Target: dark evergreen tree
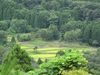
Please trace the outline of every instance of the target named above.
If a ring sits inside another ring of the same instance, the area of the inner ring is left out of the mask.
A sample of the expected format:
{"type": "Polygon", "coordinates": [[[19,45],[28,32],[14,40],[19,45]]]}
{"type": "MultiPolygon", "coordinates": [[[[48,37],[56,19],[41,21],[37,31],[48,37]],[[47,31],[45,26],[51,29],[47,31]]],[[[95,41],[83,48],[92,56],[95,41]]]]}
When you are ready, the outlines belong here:
{"type": "Polygon", "coordinates": [[[15,57],[17,61],[16,62],[16,66],[15,64],[14,69],[21,70],[26,72],[32,70],[32,68],[31,59],[25,51],[21,49],[19,45],[13,45],[15,46],[11,49],[10,53],[7,54],[7,56],[12,55],[10,56],[12,57],[8,57],[11,59],[7,59],[9,58],[7,57],[4,59],[4,63],[7,63],[9,60],[9,63],[13,60],[10,58],[13,58],[15,59],[15,57]]]}
{"type": "Polygon", "coordinates": [[[43,63],[43,62],[40,57],[37,62],[38,65],[39,63],[39,65],[43,63]]]}
{"type": "Polygon", "coordinates": [[[16,40],[14,36],[13,36],[11,40],[11,43],[16,43],[16,40]]]}

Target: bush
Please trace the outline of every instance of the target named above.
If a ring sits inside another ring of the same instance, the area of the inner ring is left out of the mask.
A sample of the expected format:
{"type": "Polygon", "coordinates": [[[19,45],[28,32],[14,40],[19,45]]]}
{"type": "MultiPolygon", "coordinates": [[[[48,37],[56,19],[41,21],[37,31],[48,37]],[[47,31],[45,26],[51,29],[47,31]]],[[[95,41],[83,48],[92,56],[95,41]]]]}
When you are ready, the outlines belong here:
{"type": "Polygon", "coordinates": [[[43,63],[41,66],[41,68],[42,72],[40,73],[48,75],[50,74],[51,75],[60,75],[63,73],[61,72],[68,71],[69,71],[73,69],[82,69],[80,68],[85,69],[87,65],[87,61],[80,52],[79,52],[75,50],[71,50],[69,51],[65,51],[65,54],[63,56],[57,57],[51,60],[46,63],[43,63]]]}
{"type": "Polygon", "coordinates": [[[80,29],[76,29],[76,30],[67,31],[64,35],[64,40],[68,42],[77,41],[80,39],[81,34],[81,30],[80,29]]]}
{"type": "Polygon", "coordinates": [[[62,56],[66,53],[65,52],[60,50],[60,52],[59,50],[56,54],[56,56],[62,56]]]}
{"type": "Polygon", "coordinates": [[[36,35],[38,37],[44,39],[42,40],[47,40],[48,36],[47,29],[42,29],[38,31],[36,35]]]}
{"type": "Polygon", "coordinates": [[[21,34],[17,35],[17,40],[21,42],[28,41],[30,41],[32,39],[30,34],[21,34]]]}

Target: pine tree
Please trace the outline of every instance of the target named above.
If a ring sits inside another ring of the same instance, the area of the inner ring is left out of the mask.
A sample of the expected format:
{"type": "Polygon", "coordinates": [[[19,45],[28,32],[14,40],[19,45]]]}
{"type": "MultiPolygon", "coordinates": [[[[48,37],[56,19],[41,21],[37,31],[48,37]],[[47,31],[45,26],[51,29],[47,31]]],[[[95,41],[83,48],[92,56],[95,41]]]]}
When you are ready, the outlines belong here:
{"type": "Polygon", "coordinates": [[[39,63],[39,65],[43,63],[43,62],[40,57],[37,62],[38,65],[39,63]]]}
{"type": "Polygon", "coordinates": [[[11,50],[7,53],[3,62],[1,71],[1,75],[10,75],[10,74],[12,70],[13,69],[14,69],[17,62],[17,58],[16,58],[14,53],[13,55],[13,49],[11,50]]]}
{"type": "Polygon", "coordinates": [[[16,40],[14,36],[13,36],[11,40],[11,43],[16,43],[16,40]]]}
{"type": "Polygon", "coordinates": [[[12,61],[12,58],[16,58],[17,62],[16,60],[16,64],[14,68],[14,69],[24,71],[26,72],[31,70],[32,68],[31,63],[31,59],[25,51],[21,49],[19,45],[14,45],[14,46],[11,51],[8,55],[4,60],[4,63],[8,64],[8,60],[9,60],[9,63],[13,62],[12,61]],[[8,58],[9,54],[10,55],[13,55],[9,57],[11,58],[9,59],[8,58]]]}

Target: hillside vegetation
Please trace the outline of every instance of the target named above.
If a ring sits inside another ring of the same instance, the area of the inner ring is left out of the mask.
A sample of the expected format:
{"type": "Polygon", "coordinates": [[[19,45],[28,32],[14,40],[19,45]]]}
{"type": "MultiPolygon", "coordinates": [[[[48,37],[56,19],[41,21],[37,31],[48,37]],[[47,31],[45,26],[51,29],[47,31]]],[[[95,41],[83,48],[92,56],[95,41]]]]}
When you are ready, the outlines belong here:
{"type": "MultiPolygon", "coordinates": [[[[10,35],[19,33],[31,33],[33,34],[34,37],[33,38],[29,38],[33,35],[26,35],[21,36],[20,34],[19,35],[17,38],[20,40],[18,41],[24,41],[30,40],[36,38],[41,38],[44,40],[56,40],[67,41],[71,42],[72,41],[79,41],[88,43],[91,45],[95,46],[99,46],[100,44],[100,32],[100,20],[99,22],[100,16],[100,5],[99,0],[85,0],[63,0],[27,0],[0,0],[0,21],[0,34],[2,37],[1,36],[1,40],[3,36],[2,35],[3,31],[7,32],[10,35]]],[[[7,40],[2,40],[2,42],[5,41],[7,40]]]]}
{"type": "Polygon", "coordinates": [[[100,0],[0,0],[0,75],[100,75],[100,60],[99,62],[100,54],[100,48],[99,50],[100,44],[100,0]]]}

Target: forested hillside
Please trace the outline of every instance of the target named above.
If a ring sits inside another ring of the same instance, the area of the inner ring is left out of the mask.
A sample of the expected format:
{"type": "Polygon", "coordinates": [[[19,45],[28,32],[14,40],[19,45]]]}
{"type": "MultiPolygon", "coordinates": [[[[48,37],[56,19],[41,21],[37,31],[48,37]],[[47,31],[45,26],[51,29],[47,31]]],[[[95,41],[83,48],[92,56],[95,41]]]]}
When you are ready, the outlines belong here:
{"type": "MultiPolygon", "coordinates": [[[[86,1],[82,0],[72,0],[74,1],[68,0],[0,0],[0,21],[0,30],[1,30],[6,31],[10,34],[15,33],[27,33],[34,32],[38,34],[36,35],[46,40],[56,40],[58,39],[66,41],[79,41],[86,42],[92,45],[100,45],[100,25],[100,5],[99,0],[93,0],[93,2],[90,0],[86,1]]],[[[2,32],[0,31],[0,32],[1,34],[2,32]]]]}
{"type": "Polygon", "coordinates": [[[99,62],[100,54],[100,49],[96,49],[100,46],[100,0],[0,0],[0,66],[0,74],[3,75],[75,75],[73,74],[78,75],[79,72],[79,75],[100,75],[100,60],[99,62]],[[51,56],[55,57],[54,58],[50,60],[51,56]],[[54,48],[54,49],[51,47],[60,47],[58,48],[54,48]],[[80,45],[76,47],[77,43],[80,45]],[[72,44],[74,44],[75,45],[72,48],[72,44]],[[44,49],[38,49],[40,48],[46,48],[44,49]],[[42,57],[42,56],[44,56],[46,60],[42,57]],[[7,71],[5,73],[5,71],[7,67],[7,71]],[[50,51],[52,49],[47,48],[49,47],[53,49],[50,51]],[[82,45],[85,44],[85,46],[82,45]]]}

